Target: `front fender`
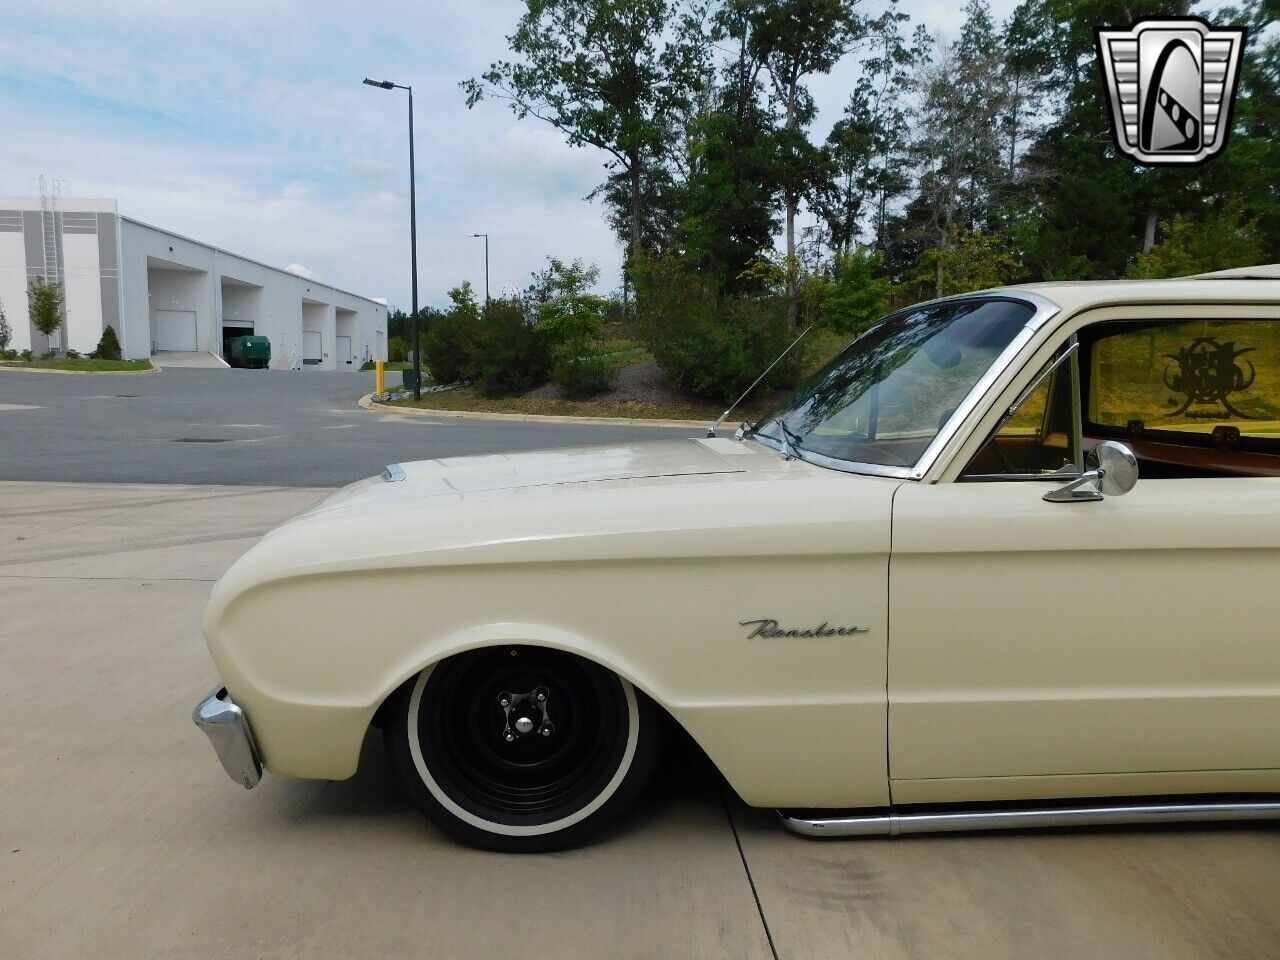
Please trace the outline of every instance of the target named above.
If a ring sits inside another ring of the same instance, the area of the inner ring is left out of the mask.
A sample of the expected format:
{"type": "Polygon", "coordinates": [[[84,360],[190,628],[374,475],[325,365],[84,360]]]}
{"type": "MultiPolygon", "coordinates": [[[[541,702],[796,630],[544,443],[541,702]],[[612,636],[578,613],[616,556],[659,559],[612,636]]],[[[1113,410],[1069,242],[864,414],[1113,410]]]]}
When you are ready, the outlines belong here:
{"type": "MultiPolygon", "coordinates": [[[[543,540],[508,562],[495,561],[496,548],[397,564],[376,560],[287,570],[286,558],[308,555],[306,522],[275,533],[246,556],[214,590],[204,629],[223,682],[248,716],[268,770],[284,775],[340,779],[355,773],[363,737],[378,706],[405,681],[443,658],[477,647],[508,643],[542,645],[575,653],[618,673],[652,698],[692,735],[747,803],[763,806],[870,806],[888,803],[885,714],[890,482],[845,478],[803,491],[779,522],[759,522],[729,530],[714,525],[663,534],[648,530],[585,541],[543,540]],[[800,631],[824,623],[864,627],[864,632],[754,637],[740,621],[766,618],[800,631]]],[[[639,510],[634,493],[616,509],[639,510]]]]}

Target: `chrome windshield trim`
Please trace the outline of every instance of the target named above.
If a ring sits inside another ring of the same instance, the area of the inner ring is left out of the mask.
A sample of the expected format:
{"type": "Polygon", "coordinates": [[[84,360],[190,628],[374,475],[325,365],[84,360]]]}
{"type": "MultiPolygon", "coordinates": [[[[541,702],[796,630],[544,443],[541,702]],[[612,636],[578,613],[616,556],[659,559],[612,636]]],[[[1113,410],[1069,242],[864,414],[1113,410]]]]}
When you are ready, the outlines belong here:
{"type": "Polygon", "coordinates": [[[385,468],[381,475],[383,480],[387,482],[403,481],[406,477],[406,473],[403,467],[399,464],[388,464],[385,468]]]}
{"type": "Polygon", "coordinates": [[[1027,291],[1013,293],[990,296],[990,299],[1002,298],[1025,302],[1035,310],[1020,333],[1016,335],[979,380],[926,449],[911,472],[911,479],[920,479],[927,475],[976,409],[984,402],[1006,370],[1046,323],[1062,309],[1057,304],[1038,294],[1027,291]]]}
{"type": "MultiPolygon", "coordinates": [[[[904,479],[911,478],[911,467],[883,465],[844,460],[830,457],[801,448],[797,449],[792,443],[789,448],[797,454],[796,459],[811,464],[845,472],[876,476],[904,479]]],[[[781,443],[774,438],[758,433],[752,432],[745,435],[743,439],[752,440],[785,455],[786,451],[781,443]]]]}
{"type": "MultiPolygon", "coordinates": [[[[1010,288],[938,298],[906,309],[914,309],[930,304],[971,300],[1001,300],[1021,302],[1033,308],[1034,313],[969,392],[943,427],[936,434],[914,466],[893,466],[863,463],[824,456],[801,448],[803,462],[851,473],[918,480],[929,474],[942,454],[960,431],[970,416],[983,403],[1006,370],[1046,323],[1061,311],[1060,305],[1035,292],[1010,288]]],[[[782,453],[782,443],[753,431],[746,436],[782,453]]]]}

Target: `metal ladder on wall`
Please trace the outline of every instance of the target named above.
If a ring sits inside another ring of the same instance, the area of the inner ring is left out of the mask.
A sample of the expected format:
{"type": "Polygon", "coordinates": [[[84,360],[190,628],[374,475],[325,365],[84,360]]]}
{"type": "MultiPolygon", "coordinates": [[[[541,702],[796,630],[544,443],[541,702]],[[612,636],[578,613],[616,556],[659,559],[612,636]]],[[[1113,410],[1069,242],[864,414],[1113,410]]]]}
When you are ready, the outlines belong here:
{"type": "MultiPolygon", "coordinates": [[[[42,174],[39,178],[41,209],[42,242],[44,266],[43,274],[45,282],[61,285],[63,280],[59,252],[55,207],[56,195],[59,185],[57,180],[53,181],[53,194],[46,178],[42,174]]],[[[63,323],[50,339],[50,346],[61,349],[66,321],[64,299],[63,310],[63,323]]]]}

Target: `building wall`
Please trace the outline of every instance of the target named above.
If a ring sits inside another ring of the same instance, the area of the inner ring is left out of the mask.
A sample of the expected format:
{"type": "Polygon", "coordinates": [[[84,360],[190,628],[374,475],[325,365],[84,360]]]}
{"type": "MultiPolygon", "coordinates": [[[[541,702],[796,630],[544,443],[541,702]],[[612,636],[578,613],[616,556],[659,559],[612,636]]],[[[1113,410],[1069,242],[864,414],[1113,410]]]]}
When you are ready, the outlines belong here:
{"type": "Polygon", "coordinates": [[[358,369],[365,356],[385,360],[386,307],[376,302],[117,215],[115,201],[55,198],[46,217],[38,198],[0,198],[0,299],[13,332],[11,349],[44,352],[50,343],[30,326],[26,291],[29,278],[48,274],[45,259],[45,230],[50,224],[56,270],[54,278],[63,284],[65,308],[60,344],[82,352],[94,350],[106,324],[114,325],[125,357],[146,358],[153,352],[156,310],[189,310],[196,314],[197,349],[221,355],[223,321],[248,322],[272,343],[272,368],[302,368],[304,302],[310,303],[308,320],[322,335],[323,362],[313,369],[358,369]],[[343,364],[335,355],[338,313],[358,362],[343,364]]]}
{"type": "Polygon", "coordinates": [[[45,352],[51,340],[35,330],[28,317],[27,282],[38,277],[61,282],[64,291],[63,324],[52,340],[55,345],[88,353],[96,347],[106,323],[119,327],[119,280],[116,254],[118,221],[113,200],[50,200],[47,217],[38,198],[0,198],[0,299],[13,332],[12,349],[45,352]],[[46,230],[51,227],[50,248],[46,247],[46,230]],[[46,259],[51,248],[52,263],[46,259]]]}
{"type": "MultiPolygon", "coordinates": [[[[334,361],[336,369],[358,369],[365,358],[365,353],[359,341],[359,318],[355,312],[341,308],[335,308],[335,342],[334,361]],[[338,338],[346,338],[350,340],[350,355],[345,355],[339,347],[340,342],[345,347],[346,341],[338,338]]],[[[366,345],[371,355],[374,351],[375,345],[372,341],[366,345]]]]}
{"type": "MultiPolygon", "coordinates": [[[[164,267],[149,261],[146,268],[148,297],[146,333],[142,344],[148,356],[154,351],[156,324],[156,314],[160,311],[175,311],[194,312],[196,319],[197,344],[199,349],[205,350],[219,324],[215,322],[216,315],[210,274],[202,271],[164,267]]],[[[141,323],[134,324],[141,329],[141,323]]]]}
{"type": "Polygon", "coordinates": [[[0,302],[12,333],[10,348],[19,351],[29,349],[31,345],[28,318],[27,284],[24,236],[22,230],[22,218],[18,214],[15,228],[12,219],[0,212],[0,302]]]}
{"type": "Polygon", "coordinates": [[[245,286],[223,283],[221,292],[222,296],[222,319],[224,324],[253,327],[261,321],[261,310],[262,288],[255,286],[245,286]]]}
{"type": "MultiPolygon", "coordinates": [[[[322,333],[324,360],[318,369],[339,369],[334,359],[335,313],[337,306],[354,315],[353,352],[363,359],[367,351],[375,359],[385,359],[385,352],[387,310],[382,304],[123,218],[122,223],[121,273],[124,287],[124,327],[128,332],[127,356],[143,357],[150,351],[153,308],[157,296],[150,279],[168,267],[177,266],[196,270],[209,279],[196,307],[184,307],[197,310],[197,334],[199,349],[222,354],[221,326],[224,320],[241,322],[250,314],[256,334],[268,337],[272,346],[272,369],[298,369],[302,367],[304,300],[318,305],[309,321],[322,333]],[[252,287],[223,284],[224,277],[252,287]]],[[[160,294],[169,295],[172,287],[161,285],[160,294]]],[[[341,368],[358,369],[358,363],[341,368]]]]}
{"type": "Polygon", "coordinates": [[[65,313],[63,346],[85,353],[95,350],[103,328],[98,241],[96,233],[63,234],[63,276],[65,313]]]}

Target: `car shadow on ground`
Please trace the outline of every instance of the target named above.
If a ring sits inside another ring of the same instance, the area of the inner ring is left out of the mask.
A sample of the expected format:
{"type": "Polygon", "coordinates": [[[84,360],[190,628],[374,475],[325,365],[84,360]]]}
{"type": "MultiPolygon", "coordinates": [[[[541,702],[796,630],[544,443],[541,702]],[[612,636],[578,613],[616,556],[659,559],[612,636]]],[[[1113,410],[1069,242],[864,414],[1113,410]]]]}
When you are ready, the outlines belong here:
{"type": "MultiPolygon", "coordinates": [[[[351,818],[359,820],[412,815],[417,809],[401,785],[386,750],[380,730],[371,728],[363,744],[358,771],[351,779],[340,781],[279,780],[275,800],[282,807],[277,814],[299,823],[310,819],[351,818]]],[[[725,799],[733,794],[703,751],[679,729],[669,734],[662,760],[650,784],[633,809],[612,832],[640,833],[657,828],[679,810],[687,814],[692,809],[700,818],[725,818],[725,799]]]]}

